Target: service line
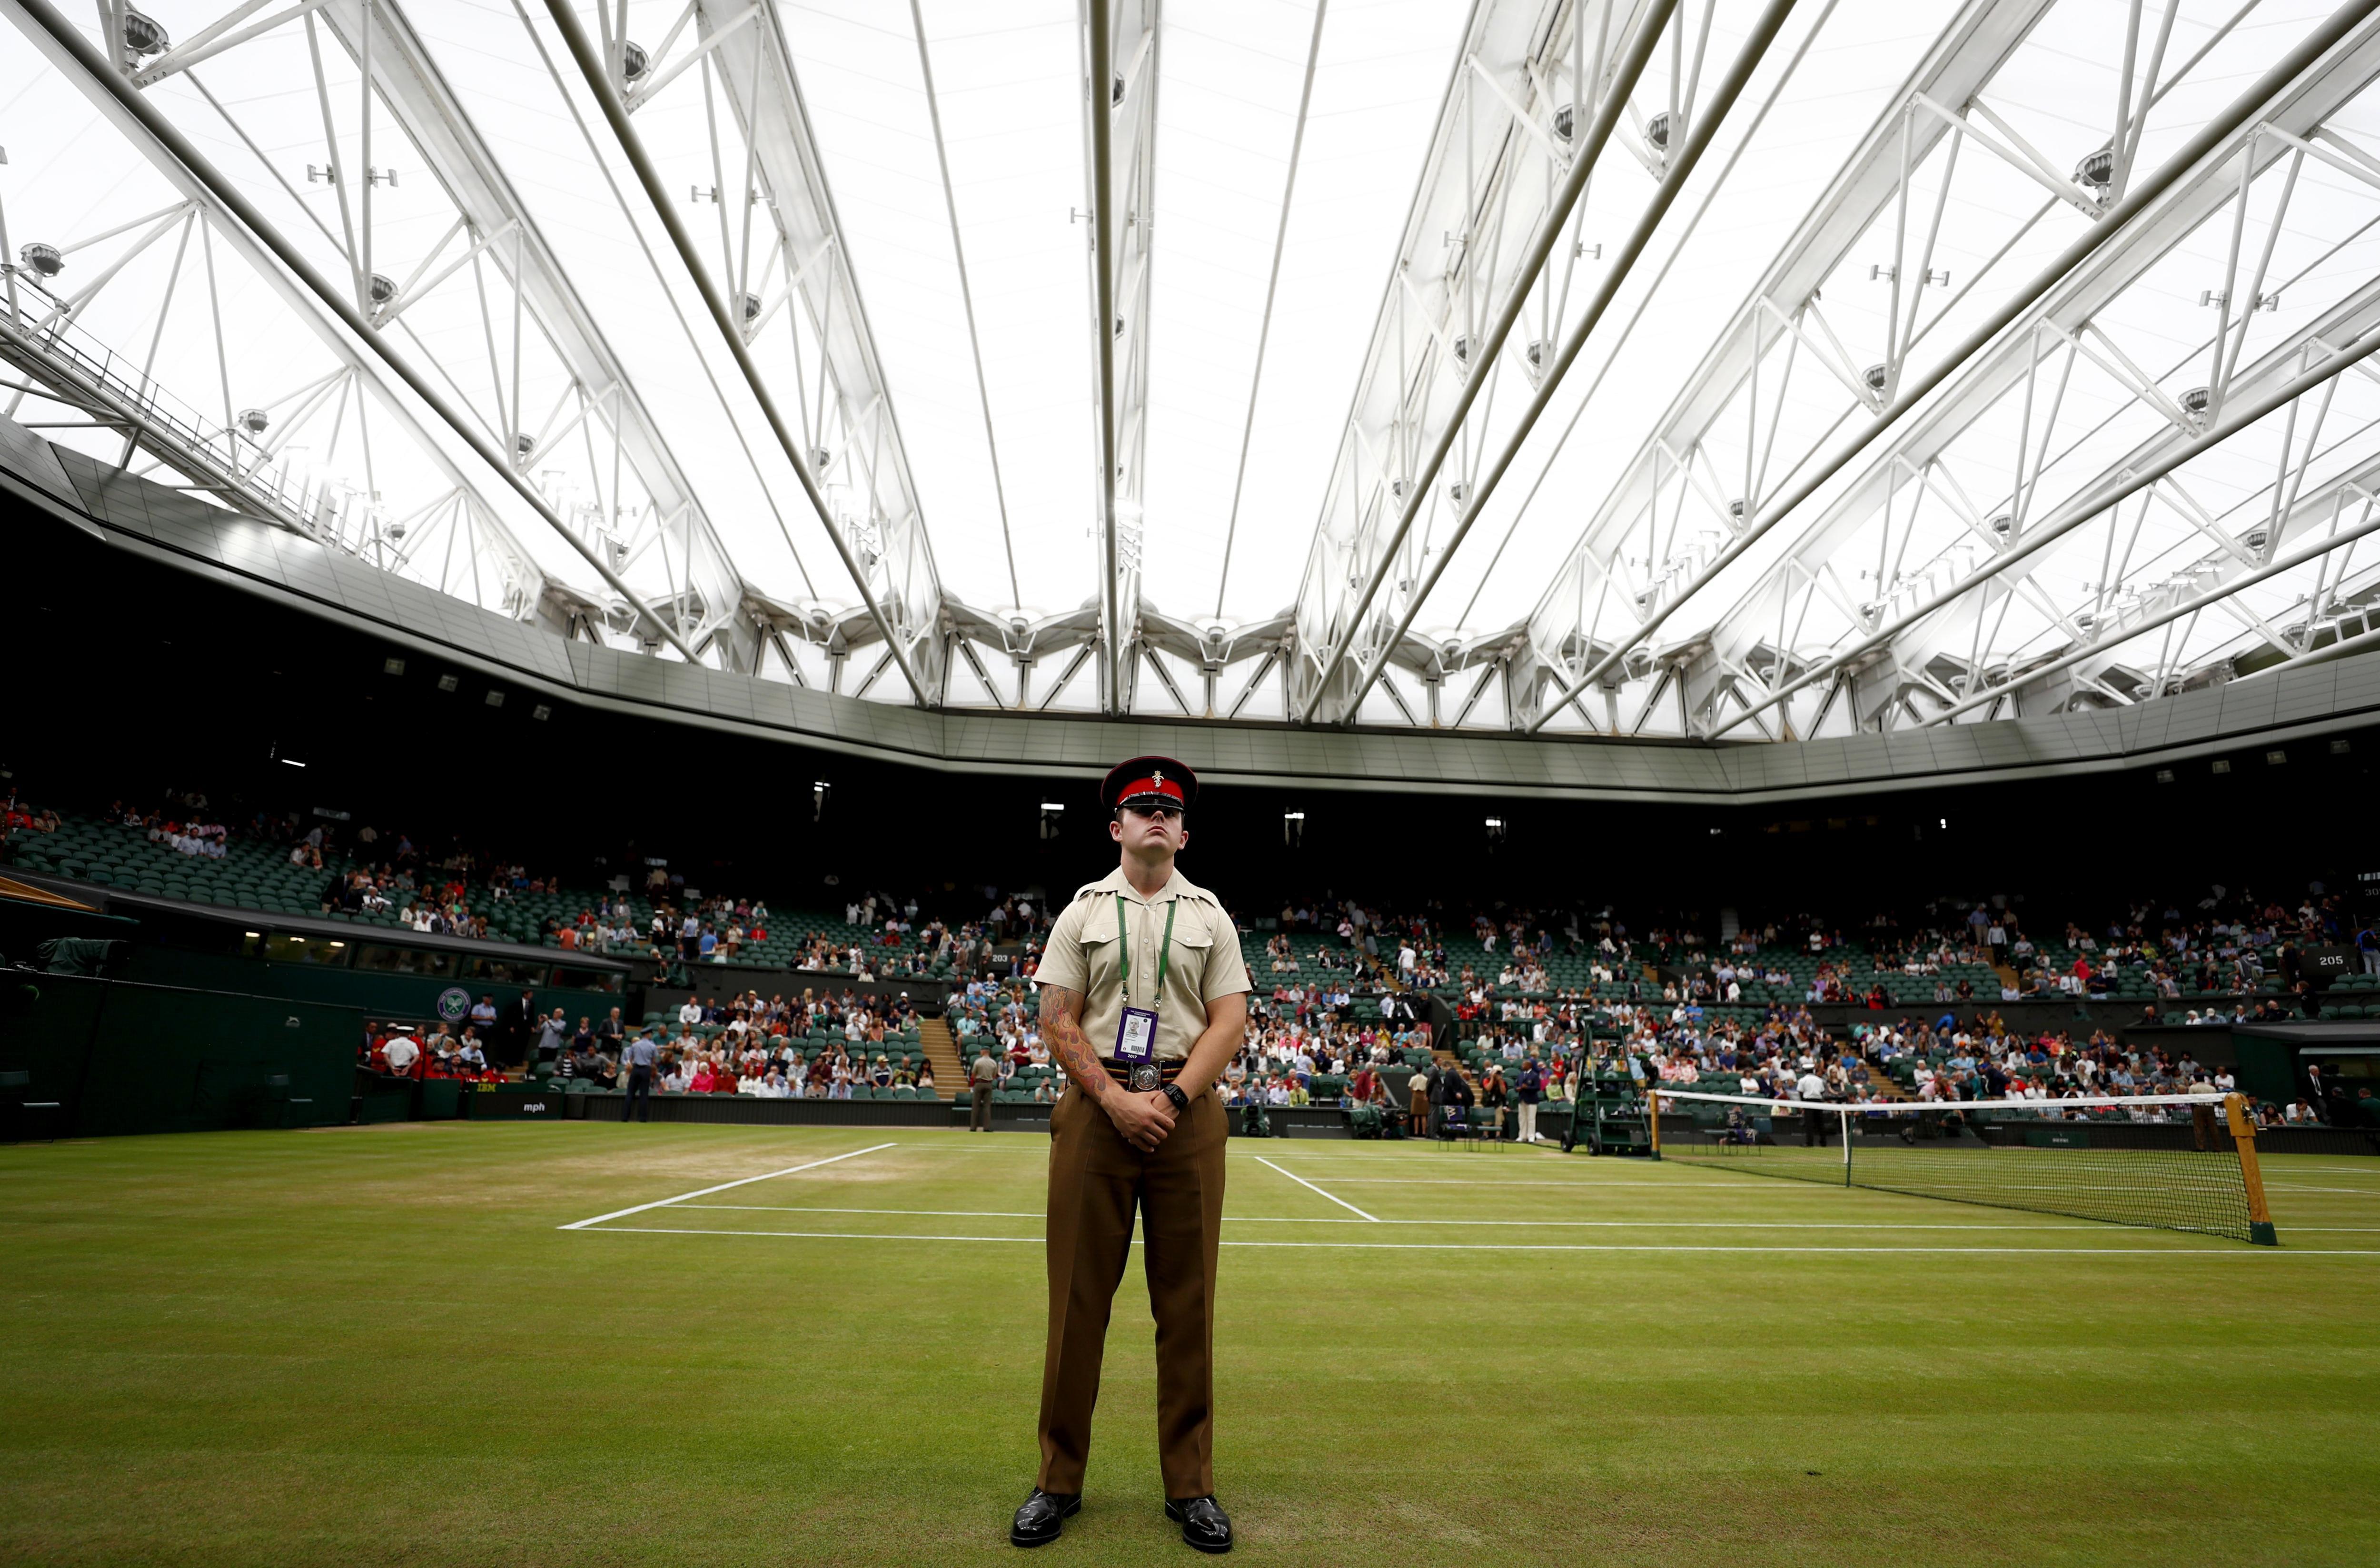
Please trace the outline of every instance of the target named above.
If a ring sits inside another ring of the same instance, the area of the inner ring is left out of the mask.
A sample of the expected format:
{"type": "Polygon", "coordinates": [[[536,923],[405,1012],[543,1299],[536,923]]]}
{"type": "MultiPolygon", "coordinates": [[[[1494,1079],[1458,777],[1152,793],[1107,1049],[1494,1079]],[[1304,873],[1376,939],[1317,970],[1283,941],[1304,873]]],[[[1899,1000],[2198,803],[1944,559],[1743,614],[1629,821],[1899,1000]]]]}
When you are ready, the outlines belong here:
{"type": "Polygon", "coordinates": [[[741,1179],[598,1216],[556,1227],[565,1231],[583,1230],[604,1222],[756,1183],[801,1173],[858,1156],[897,1147],[892,1141],[784,1169],[741,1179]]]}
{"type": "Polygon", "coordinates": [[[1368,1222],[1378,1222],[1377,1217],[1335,1196],[1303,1177],[1298,1176],[1260,1155],[1257,1161],[1284,1176],[1368,1222]]]}

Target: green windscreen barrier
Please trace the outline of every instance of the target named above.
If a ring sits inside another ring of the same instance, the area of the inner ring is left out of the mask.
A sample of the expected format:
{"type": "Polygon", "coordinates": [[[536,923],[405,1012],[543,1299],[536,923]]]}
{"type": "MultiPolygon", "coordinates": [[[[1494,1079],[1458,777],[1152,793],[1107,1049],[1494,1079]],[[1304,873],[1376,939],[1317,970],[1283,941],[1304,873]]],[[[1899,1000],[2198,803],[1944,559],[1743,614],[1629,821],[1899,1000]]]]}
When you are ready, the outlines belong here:
{"type": "Polygon", "coordinates": [[[40,998],[0,1026],[0,1072],[27,1074],[24,1084],[7,1091],[29,1104],[55,1101],[60,1109],[40,1123],[57,1136],[88,1136],[248,1127],[344,1124],[349,1119],[355,1051],[363,1020],[358,1009],[256,996],[55,975],[28,976],[40,998]]]}

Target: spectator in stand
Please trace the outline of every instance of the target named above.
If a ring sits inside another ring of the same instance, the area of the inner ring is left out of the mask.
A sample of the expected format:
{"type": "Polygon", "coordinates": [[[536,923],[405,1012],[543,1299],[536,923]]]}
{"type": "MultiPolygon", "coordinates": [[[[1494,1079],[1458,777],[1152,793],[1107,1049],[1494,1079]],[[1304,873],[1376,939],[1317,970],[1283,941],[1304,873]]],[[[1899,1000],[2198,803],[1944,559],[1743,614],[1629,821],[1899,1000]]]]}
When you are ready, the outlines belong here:
{"type": "Polygon", "coordinates": [[[970,1130],[989,1131],[991,1096],[1002,1077],[1002,1064],[987,1042],[981,1049],[972,1064],[969,1078],[972,1095],[970,1130]]]}
{"type": "Polygon", "coordinates": [[[623,1059],[627,1068],[626,1098],[623,1106],[622,1121],[625,1123],[633,1116],[637,1121],[649,1123],[658,1050],[650,1034],[641,1033],[625,1046],[623,1059]]]}
{"type": "Polygon", "coordinates": [[[1826,1094],[1826,1080],[1818,1074],[1814,1061],[1805,1066],[1794,1086],[1794,1095],[1807,1106],[1802,1112],[1805,1147],[1823,1147],[1826,1141],[1828,1115],[1814,1108],[1824,1101],[1826,1094]]]}
{"type": "Polygon", "coordinates": [[[507,1061],[527,1062],[540,1028],[541,1020],[532,992],[525,990],[517,999],[504,1009],[502,1047],[507,1061]]]}
{"type": "Polygon", "coordinates": [[[1509,1098],[1508,1088],[1500,1066],[1492,1064],[1486,1069],[1478,1091],[1478,1102],[1482,1118],[1491,1127],[1491,1136],[1500,1139],[1503,1134],[1506,1108],[1509,1098]]]}
{"type": "Polygon", "coordinates": [[[1542,1064],[1534,1055],[1523,1064],[1513,1090],[1519,1108],[1519,1137],[1522,1142],[1534,1143],[1541,1141],[1536,1130],[1538,1106],[1546,1087],[1546,1074],[1542,1064]]]}
{"type": "Polygon", "coordinates": [[[537,1022],[535,1039],[534,1056],[528,1065],[533,1069],[547,1063],[558,1060],[569,1039],[570,1032],[564,1008],[555,1007],[551,1014],[537,1022]]]}

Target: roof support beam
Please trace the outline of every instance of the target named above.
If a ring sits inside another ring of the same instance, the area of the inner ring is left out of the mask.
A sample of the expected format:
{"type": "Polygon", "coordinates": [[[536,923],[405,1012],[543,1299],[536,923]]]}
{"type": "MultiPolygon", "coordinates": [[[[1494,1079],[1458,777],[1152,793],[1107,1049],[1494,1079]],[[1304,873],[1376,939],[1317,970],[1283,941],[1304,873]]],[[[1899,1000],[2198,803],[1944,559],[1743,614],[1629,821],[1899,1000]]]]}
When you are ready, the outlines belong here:
{"type": "Polygon", "coordinates": [[[2371,22],[2376,0],[2350,0],[2314,29],[2249,89],[2212,118],[2164,164],[2107,210],[2095,226],[2071,242],[2036,277],[1987,316],[1933,368],[1918,374],[1868,424],[1828,457],[1808,468],[1786,492],[1760,506],[1738,534],[1670,597],[1655,606],[1597,662],[1561,688],[1560,697],[1526,724],[1533,735],[1578,690],[1600,678],[1658,629],[1686,601],[1731,565],[1876,440],[2059,285],[2079,266],[2250,123],[2318,61],[2371,22]]]}
{"type": "MultiPolygon", "coordinates": [[[[1605,140],[1677,11],[1677,0],[1646,0],[1638,7],[1581,2],[1567,8],[1570,32],[1556,33],[1557,9],[1506,2],[1483,7],[1468,32],[1368,350],[1326,497],[1299,597],[1298,722],[1311,723],[1422,515],[1436,508],[1439,477],[1480,397],[1496,382],[1504,347],[1599,160],[1603,140],[1587,145],[1564,166],[1517,125],[1511,93],[1478,94],[1475,84],[1492,69],[1559,71],[1565,37],[1577,55],[1591,32],[1598,67],[1610,34],[1626,16],[1634,22],[1625,51],[1590,91],[1573,78],[1572,130],[1589,100],[1597,103],[1595,129],[1605,140]],[[1502,255],[1506,237],[1516,241],[1509,272],[1502,255]]],[[[1458,517],[1469,507],[1469,474],[1444,493],[1458,517]]]]}
{"type": "MultiPolygon", "coordinates": [[[[2194,614],[2210,604],[2228,602],[2241,591],[2325,557],[2380,530],[2380,504],[2375,504],[2375,492],[2380,491],[2380,468],[2368,465],[2351,477],[2336,480],[2301,501],[2294,517],[2307,527],[2324,516],[2338,517],[2349,501],[2361,500],[2363,513],[2355,523],[2316,537],[2265,565],[2240,574],[2221,576],[2204,589],[2179,593],[2169,604],[2145,616],[2115,625],[2046,663],[2032,664],[2001,684],[1986,685],[1922,721],[1923,727],[1950,723],[1975,709],[2016,695],[2047,678],[2090,662],[2108,659],[2120,645],[2194,614]]],[[[2289,650],[2290,658],[2301,658],[2315,650],[2310,646],[2289,650]]]]}
{"type": "MultiPolygon", "coordinates": [[[[372,76],[373,86],[478,238],[444,270],[458,268],[483,249],[522,295],[564,365],[596,402],[660,519],[676,519],[677,552],[710,618],[736,612],[747,594],[687,477],[661,434],[640,395],[551,248],[395,0],[323,0],[320,15],[329,29],[372,76]],[[521,236],[518,245],[493,243],[510,231],[521,236]]],[[[755,626],[738,615],[722,626],[729,668],[749,674],[759,667],[759,645],[755,626]]],[[[444,274],[420,285],[410,281],[373,318],[382,327],[444,274]]],[[[533,461],[516,456],[516,466],[528,472],[533,461]]]]}
{"type": "MultiPolygon", "coordinates": [[[[163,174],[226,219],[215,225],[248,255],[256,269],[352,368],[379,387],[379,369],[354,344],[370,343],[377,359],[492,468],[650,625],[692,663],[700,662],[690,646],[624,583],[545,499],[430,381],[376,334],[353,301],[326,279],[131,83],[46,0],[0,0],[14,20],[93,102],[130,136],[163,174]],[[323,319],[328,316],[345,327],[352,342],[323,319]]],[[[420,446],[466,491],[475,488],[446,458],[439,443],[421,431],[420,446]]],[[[384,404],[410,425],[411,416],[400,399],[387,396],[384,404]]]]}
{"type": "MultiPolygon", "coordinates": [[[[1676,150],[1654,194],[1550,364],[1540,364],[1540,383],[1496,456],[1472,485],[1458,523],[1414,591],[1385,644],[1361,675],[1340,717],[1351,721],[1406,636],[1421,608],[1550,401],[1686,182],[1792,9],[1796,0],[1771,0],[1706,106],[1695,115],[1682,146],[1676,150]]],[[[1597,157],[1625,100],[1625,91],[1616,85],[1601,109],[1578,162],[1584,166],[1597,157]]]]}
{"type": "MultiPolygon", "coordinates": [[[[566,0],[546,0],[549,12],[636,173],[657,216],[691,276],[719,332],[810,503],[917,703],[931,707],[939,701],[941,684],[920,669],[917,651],[938,647],[939,590],[933,587],[930,558],[923,562],[925,582],[929,585],[922,606],[905,594],[889,610],[876,585],[910,587],[875,568],[890,560],[889,551],[864,564],[853,546],[868,544],[866,526],[851,531],[859,538],[847,537],[821,492],[809,452],[784,418],[719,284],[670,200],[659,172],[631,122],[629,110],[602,56],[566,0]],[[930,606],[934,613],[920,626],[913,612],[930,606]]],[[[903,525],[902,541],[922,546],[921,530],[910,531],[916,515],[912,509],[898,518],[869,518],[875,526],[903,525]]],[[[777,191],[780,202],[795,200],[796,187],[777,191]]],[[[820,209],[831,224],[831,209],[820,209]]]]}
{"type": "Polygon", "coordinates": [[[2380,350],[2380,331],[2374,331],[2362,341],[2228,414],[2199,442],[2178,445],[2158,459],[2125,474],[2060,511],[2006,552],[1949,588],[1928,597],[1842,651],[1790,680],[1744,709],[1713,733],[1722,733],[1817,680],[1854,663],[1919,621],[1991,580],[2051,542],[2166,477],[2198,453],[2226,440],[2314,390],[2380,350]]]}
{"type": "Polygon", "coordinates": [[[1112,715],[1127,712],[1139,615],[1142,457],[1146,444],[1150,288],[1150,240],[1160,0],[1086,0],[1086,81],[1095,373],[1099,472],[1100,651],[1104,709],[1112,715]]]}

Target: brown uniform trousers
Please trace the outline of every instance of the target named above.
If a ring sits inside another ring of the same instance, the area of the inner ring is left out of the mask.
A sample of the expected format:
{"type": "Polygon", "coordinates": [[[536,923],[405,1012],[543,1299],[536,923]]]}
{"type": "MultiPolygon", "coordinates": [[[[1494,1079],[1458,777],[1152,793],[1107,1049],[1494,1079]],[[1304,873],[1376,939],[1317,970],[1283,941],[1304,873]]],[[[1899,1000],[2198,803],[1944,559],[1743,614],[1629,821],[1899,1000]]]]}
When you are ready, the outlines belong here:
{"type": "Polygon", "coordinates": [[[1226,1108],[1213,1092],[1198,1096],[1155,1152],[1144,1154],[1122,1139],[1107,1114],[1080,1091],[1070,1088],[1054,1106],[1046,1234],[1050,1312],[1038,1429],[1042,1456],[1038,1486],[1054,1494],[1081,1492],[1112,1302],[1131,1250],[1135,1208],[1140,1211],[1145,1270],[1154,1319],[1160,1465],[1167,1499],[1178,1501],[1212,1494],[1212,1336],[1218,1245],[1225,1181],[1226,1108]]]}

